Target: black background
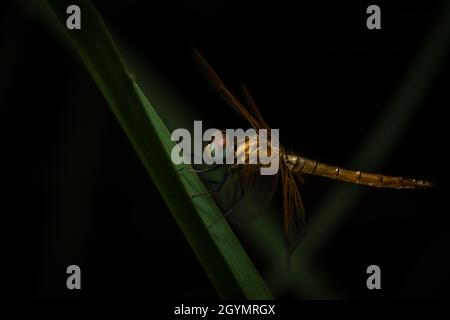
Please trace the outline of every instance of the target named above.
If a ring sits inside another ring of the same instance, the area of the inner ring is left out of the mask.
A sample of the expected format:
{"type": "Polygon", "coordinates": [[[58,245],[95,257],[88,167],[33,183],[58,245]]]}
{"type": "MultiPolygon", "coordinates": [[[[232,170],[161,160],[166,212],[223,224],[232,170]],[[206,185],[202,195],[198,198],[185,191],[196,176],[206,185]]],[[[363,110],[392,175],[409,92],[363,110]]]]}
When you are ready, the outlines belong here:
{"type": "MultiPolygon", "coordinates": [[[[58,42],[49,30],[33,18],[35,11],[21,4],[6,2],[1,17],[2,32],[0,101],[1,105],[3,176],[2,208],[1,283],[2,295],[16,297],[73,298],[94,297],[125,297],[181,299],[217,298],[216,293],[93,81],[70,49],[58,42]],[[83,274],[82,291],[67,291],[65,268],[70,264],[80,264],[83,274]]],[[[201,114],[218,128],[246,126],[244,122],[228,109],[203,78],[190,57],[189,46],[198,47],[233,90],[242,82],[247,84],[270,125],[280,129],[282,143],[299,153],[333,164],[346,164],[395,92],[437,19],[444,2],[414,4],[410,2],[378,3],[382,10],[382,30],[370,31],[365,27],[367,3],[315,2],[260,1],[158,2],[130,1],[125,2],[93,1],[112,32],[140,53],[201,114]]],[[[355,212],[321,252],[320,265],[339,283],[339,287],[348,297],[365,298],[448,297],[448,206],[444,192],[447,177],[446,140],[449,70],[448,58],[440,67],[420,107],[382,169],[386,173],[434,180],[439,187],[429,191],[368,190],[355,208],[355,212]],[[376,262],[383,270],[383,289],[381,293],[368,292],[365,286],[365,267],[376,262]]],[[[313,208],[333,182],[308,177],[303,199],[307,208],[313,208]]]]}

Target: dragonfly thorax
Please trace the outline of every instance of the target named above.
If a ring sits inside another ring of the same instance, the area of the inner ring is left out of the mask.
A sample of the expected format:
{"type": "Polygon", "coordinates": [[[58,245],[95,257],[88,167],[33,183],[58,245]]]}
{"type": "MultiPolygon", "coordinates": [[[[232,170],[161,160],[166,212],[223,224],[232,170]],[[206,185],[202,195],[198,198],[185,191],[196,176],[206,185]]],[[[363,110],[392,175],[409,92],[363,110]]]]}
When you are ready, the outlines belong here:
{"type": "Polygon", "coordinates": [[[222,132],[222,134],[214,137],[210,142],[205,145],[204,149],[204,153],[215,158],[219,157],[224,160],[224,163],[232,164],[262,165],[261,160],[262,156],[265,160],[262,164],[266,165],[279,157],[278,149],[274,149],[270,142],[266,139],[261,139],[257,133],[245,134],[247,135],[239,137],[233,136],[227,136],[225,132],[222,132]]]}
{"type": "Polygon", "coordinates": [[[304,166],[305,162],[305,158],[301,157],[294,153],[290,152],[284,152],[283,155],[284,160],[290,170],[294,173],[300,170],[304,166]]]}

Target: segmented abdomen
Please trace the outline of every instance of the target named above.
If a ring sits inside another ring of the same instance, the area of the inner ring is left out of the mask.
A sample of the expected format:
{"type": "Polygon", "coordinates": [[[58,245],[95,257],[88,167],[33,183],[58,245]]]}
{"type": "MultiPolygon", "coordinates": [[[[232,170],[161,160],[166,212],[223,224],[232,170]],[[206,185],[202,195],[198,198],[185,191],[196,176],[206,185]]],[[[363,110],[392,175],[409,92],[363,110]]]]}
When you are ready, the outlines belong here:
{"type": "Polygon", "coordinates": [[[432,187],[434,184],[429,181],[378,174],[364,172],[345,169],[340,167],[329,165],[294,154],[286,154],[286,160],[292,171],[295,174],[311,175],[320,176],[336,180],[359,184],[376,187],[405,189],[420,189],[432,187]]]}

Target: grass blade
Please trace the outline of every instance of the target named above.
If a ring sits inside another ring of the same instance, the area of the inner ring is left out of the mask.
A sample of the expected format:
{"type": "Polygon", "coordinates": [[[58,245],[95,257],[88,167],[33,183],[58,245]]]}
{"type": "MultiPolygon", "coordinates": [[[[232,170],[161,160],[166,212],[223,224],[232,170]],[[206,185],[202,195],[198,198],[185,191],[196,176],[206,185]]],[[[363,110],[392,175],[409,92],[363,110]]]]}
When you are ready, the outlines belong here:
{"type": "Polygon", "coordinates": [[[212,228],[206,228],[222,215],[210,197],[191,199],[191,195],[206,192],[205,188],[195,173],[185,171],[178,174],[171,161],[170,154],[173,144],[167,129],[128,71],[102,20],[91,3],[87,0],[77,1],[82,13],[82,30],[67,30],[65,26],[67,16],[66,9],[74,1],[46,0],[52,11],[68,36],[86,67],[98,86],[133,146],[198,258],[221,297],[228,298],[271,299],[272,295],[224,218],[212,228]]]}

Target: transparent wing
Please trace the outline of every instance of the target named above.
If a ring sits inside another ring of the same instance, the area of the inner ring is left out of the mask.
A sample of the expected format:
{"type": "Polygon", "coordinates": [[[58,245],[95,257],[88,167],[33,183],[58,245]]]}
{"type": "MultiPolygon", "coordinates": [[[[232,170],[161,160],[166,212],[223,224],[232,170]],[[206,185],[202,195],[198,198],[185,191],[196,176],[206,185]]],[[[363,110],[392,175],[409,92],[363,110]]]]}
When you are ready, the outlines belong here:
{"type": "Polygon", "coordinates": [[[286,239],[289,254],[292,253],[298,244],[304,231],[305,219],[304,209],[296,181],[286,164],[282,161],[280,164],[280,168],[282,176],[283,200],[284,231],[286,239]]]}
{"type": "Polygon", "coordinates": [[[247,108],[248,108],[249,112],[251,112],[253,116],[258,122],[261,128],[269,129],[269,127],[262,116],[253,98],[245,85],[241,85],[243,93],[247,108]]]}
{"type": "Polygon", "coordinates": [[[230,190],[238,190],[242,191],[242,198],[233,204],[232,201],[237,199],[228,197],[228,204],[233,207],[233,212],[229,215],[232,221],[239,224],[248,222],[263,214],[267,213],[278,184],[278,174],[274,175],[260,175],[259,168],[252,166],[242,166],[235,169],[235,177],[232,179],[234,187],[230,190]]]}
{"type": "MultiPolygon", "coordinates": [[[[251,114],[244,106],[228,89],[224,84],[216,73],[197,49],[192,48],[193,55],[195,60],[206,77],[211,84],[224,100],[229,105],[242,116],[256,129],[264,128],[268,129],[265,124],[263,120],[261,121],[262,118],[258,111],[257,112],[257,116],[251,114]]],[[[257,109],[255,105],[250,108],[255,108],[257,109]]]]}
{"type": "MultiPolygon", "coordinates": [[[[280,161],[280,167],[283,192],[284,230],[287,242],[289,252],[292,252],[300,240],[304,227],[304,208],[300,196],[296,182],[290,171],[284,161],[280,161]]],[[[263,118],[254,100],[245,86],[242,86],[244,97],[246,102],[247,108],[229,91],[212,68],[198,50],[193,47],[193,54],[196,61],[204,74],[211,84],[227,103],[242,116],[256,129],[269,129],[269,127],[263,118]]],[[[256,202],[259,206],[269,202],[273,195],[278,182],[278,174],[271,176],[261,176],[257,171],[259,167],[245,166],[236,170],[236,177],[234,181],[242,185],[244,192],[250,192],[256,196],[256,202]],[[257,190],[262,188],[267,190],[257,190]],[[264,179],[268,181],[261,181],[264,179]]],[[[244,212],[248,207],[242,201],[238,204],[234,204],[235,216],[239,216],[239,212],[244,212]]]]}

